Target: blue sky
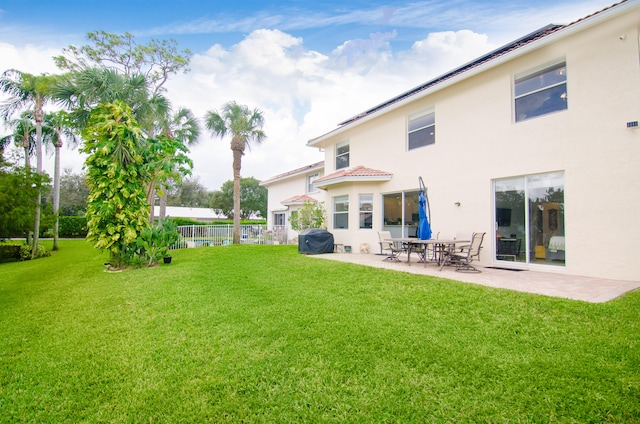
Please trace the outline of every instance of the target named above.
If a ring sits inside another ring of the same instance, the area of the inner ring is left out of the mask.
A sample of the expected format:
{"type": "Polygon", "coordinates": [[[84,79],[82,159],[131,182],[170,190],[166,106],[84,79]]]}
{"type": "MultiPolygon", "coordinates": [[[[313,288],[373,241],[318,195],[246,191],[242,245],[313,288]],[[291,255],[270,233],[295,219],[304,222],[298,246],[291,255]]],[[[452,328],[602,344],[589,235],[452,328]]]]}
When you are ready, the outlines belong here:
{"type": "MultiPolygon", "coordinates": [[[[178,40],[180,48],[188,48],[194,53],[189,74],[177,76],[168,84],[167,95],[175,105],[190,107],[198,116],[231,100],[264,110],[268,140],[246,154],[243,160],[243,175],[262,179],[323,159],[319,152],[306,146],[307,140],[332,130],[338,122],[549,23],[568,23],[613,4],[613,0],[472,1],[468,0],[360,1],[220,1],[114,0],[109,2],[90,0],[0,0],[0,72],[12,67],[30,73],[57,72],[50,58],[70,44],[83,45],[86,32],[102,29],[114,33],[132,32],[142,44],[150,37],[178,40]]],[[[194,173],[208,189],[216,189],[231,176],[231,154],[226,141],[214,139],[205,133],[193,151],[194,173]]],[[[79,173],[83,159],[69,150],[63,158],[63,164],[79,173]]]]}
{"type": "Polygon", "coordinates": [[[370,33],[396,31],[392,46],[399,49],[405,48],[430,32],[465,29],[492,34],[496,42],[508,42],[516,34],[529,32],[548,23],[564,23],[611,4],[610,0],[543,0],[479,1],[457,0],[399,1],[244,1],[232,2],[197,0],[180,1],[114,0],[108,2],[92,0],[58,0],[44,1],[22,0],[0,1],[0,37],[13,44],[37,43],[48,45],[80,43],[87,32],[100,29],[116,33],[127,31],[142,37],[175,38],[196,53],[215,43],[228,46],[241,40],[244,36],[257,29],[278,29],[295,36],[303,37],[308,48],[328,52],[346,40],[367,38],[370,33]]]}

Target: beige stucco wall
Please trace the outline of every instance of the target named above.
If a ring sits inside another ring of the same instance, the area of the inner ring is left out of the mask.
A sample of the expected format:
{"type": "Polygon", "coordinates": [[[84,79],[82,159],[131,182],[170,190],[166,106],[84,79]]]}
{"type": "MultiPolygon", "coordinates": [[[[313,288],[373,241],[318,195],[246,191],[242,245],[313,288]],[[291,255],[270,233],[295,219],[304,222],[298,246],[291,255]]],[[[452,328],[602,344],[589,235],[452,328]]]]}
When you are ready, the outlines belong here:
{"type": "Polygon", "coordinates": [[[321,190],[311,193],[307,193],[307,176],[315,174],[323,175],[323,171],[317,169],[308,172],[295,175],[288,177],[268,185],[267,226],[271,229],[274,224],[274,212],[281,212],[285,214],[288,239],[291,240],[297,237],[297,232],[290,229],[289,219],[292,211],[299,209],[302,205],[294,205],[284,206],[281,202],[286,199],[305,194],[323,203],[326,196],[325,192],[321,190]]]}
{"type": "Polygon", "coordinates": [[[640,82],[639,45],[640,5],[633,10],[543,47],[369,120],[364,120],[323,140],[326,156],[325,175],[334,171],[334,143],[350,140],[350,166],[360,165],[393,173],[391,181],[380,183],[355,183],[329,187],[327,194],[327,210],[331,210],[331,197],[349,193],[350,213],[349,230],[333,230],[329,218],[329,227],[337,241],[357,247],[364,243],[377,247],[377,232],[382,225],[382,194],[418,188],[418,177],[422,176],[428,188],[433,229],[450,235],[460,231],[487,231],[482,263],[491,264],[495,246],[493,216],[492,179],[558,171],[565,172],[566,267],[538,266],[539,268],[579,275],[634,280],[640,279],[640,268],[636,263],[637,242],[640,238],[640,227],[637,216],[640,205],[640,129],[626,129],[626,122],[640,120],[640,82]],[[517,123],[513,123],[513,76],[564,57],[567,67],[569,109],[517,123]],[[436,144],[408,151],[406,147],[407,116],[428,108],[436,108],[436,144]],[[357,213],[359,193],[374,193],[374,229],[358,230],[357,213]]]}

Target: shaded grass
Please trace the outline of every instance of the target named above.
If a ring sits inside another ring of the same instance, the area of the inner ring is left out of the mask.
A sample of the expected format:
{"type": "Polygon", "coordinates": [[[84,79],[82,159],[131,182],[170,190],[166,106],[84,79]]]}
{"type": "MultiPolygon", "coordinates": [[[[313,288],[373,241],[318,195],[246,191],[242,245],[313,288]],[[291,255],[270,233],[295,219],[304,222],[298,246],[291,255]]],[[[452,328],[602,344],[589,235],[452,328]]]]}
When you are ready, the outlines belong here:
{"type": "Polygon", "coordinates": [[[640,422],[640,292],[635,292],[603,305],[545,297],[324,260],[298,254],[294,246],[232,246],[174,251],[172,265],[115,273],[103,273],[104,257],[82,241],[61,241],[61,250],[49,258],[0,265],[0,422],[524,422],[640,422]]]}

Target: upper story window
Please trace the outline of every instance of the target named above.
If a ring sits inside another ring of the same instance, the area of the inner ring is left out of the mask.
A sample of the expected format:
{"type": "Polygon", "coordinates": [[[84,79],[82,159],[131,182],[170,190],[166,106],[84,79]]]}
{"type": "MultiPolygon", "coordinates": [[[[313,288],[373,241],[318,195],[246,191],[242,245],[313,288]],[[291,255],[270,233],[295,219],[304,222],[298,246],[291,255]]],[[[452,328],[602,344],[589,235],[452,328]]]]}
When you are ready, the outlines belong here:
{"type": "Polygon", "coordinates": [[[410,150],[435,143],[435,112],[431,110],[431,112],[416,114],[409,117],[408,126],[408,150],[410,150]]]}
{"type": "Polygon", "coordinates": [[[566,61],[561,62],[521,76],[516,76],[514,85],[515,103],[515,121],[518,122],[535,117],[558,111],[567,109],[567,92],[566,61]]]}
{"type": "Polygon", "coordinates": [[[319,176],[318,172],[317,174],[308,175],[307,178],[307,193],[314,193],[318,191],[314,184],[315,178],[316,180],[319,176]]]}
{"type": "Polygon", "coordinates": [[[347,141],[336,144],[336,155],[335,168],[336,170],[349,167],[349,142],[347,141]]]}

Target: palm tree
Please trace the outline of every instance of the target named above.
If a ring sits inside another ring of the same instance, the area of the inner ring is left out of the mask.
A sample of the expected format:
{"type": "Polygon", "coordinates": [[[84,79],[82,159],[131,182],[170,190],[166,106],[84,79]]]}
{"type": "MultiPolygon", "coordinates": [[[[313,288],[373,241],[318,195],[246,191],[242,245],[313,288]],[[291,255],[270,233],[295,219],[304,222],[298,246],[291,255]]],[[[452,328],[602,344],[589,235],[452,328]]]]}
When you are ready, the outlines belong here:
{"type": "Polygon", "coordinates": [[[59,80],[54,89],[54,94],[61,104],[71,111],[71,117],[77,129],[81,131],[85,127],[92,109],[100,103],[112,103],[118,100],[125,101],[133,110],[137,121],[145,128],[153,125],[157,110],[164,111],[167,107],[166,99],[161,96],[149,96],[148,83],[143,75],[124,75],[113,69],[97,67],[95,68],[86,68],[67,74],[59,80]]]}
{"type": "Polygon", "coordinates": [[[79,140],[72,128],[68,113],[63,110],[58,112],[45,115],[45,122],[43,127],[44,139],[50,142],[55,149],[53,199],[53,213],[55,217],[53,251],[58,250],[59,226],[59,221],[60,185],[60,153],[64,139],[68,139],[73,147],[77,147],[79,140]]]}
{"type": "Polygon", "coordinates": [[[10,129],[11,133],[8,135],[0,138],[0,145],[5,146],[12,142],[23,149],[25,158],[25,170],[29,173],[31,169],[30,158],[34,153],[36,142],[36,130],[35,123],[33,119],[33,113],[30,111],[23,111],[19,117],[6,121],[6,126],[10,129]]]}
{"type": "Polygon", "coordinates": [[[217,111],[210,111],[205,115],[206,127],[210,130],[212,135],[224,138],[228,133],[232,137],[230,145],[233,155],[233,162],[232,167],[233,171],[234,191],[234,210],[233,217],[234,221],[233,236],[233,244],[240,244],[240,198],[241,160],[246,147],[250,149],[251,142],[259,144],[266,138],[266,134],[262,130],[264,123],[264,119],[261,111],[256,108],[252,111],[246,106],[242,105],[238,105],[234,100],[225,104],[222,109],[221,114],[217,111]]]}
{"type": "MultiPolygon", "coordinates": [[[[157,184],[164,181],[176,171],[172,167],[173,159],[184,153],[187,144],[195,143],[199,135],[198,123],[188,109],[180,108],[174,116],[171,112],[170,102],[160,94],[150,95],[149,84],[143,75],[122,73],[115,69],[100,67],[82,68],[69,74],[59,82],[55,90],[55,96],[71,111],[71,118],[76,128],[82,131],[87,123],[92,109],[100,103],[113,103],[121,100],[130,106],[140,127],[146,135],[144,142],[148,144],[144,149],[148,158],[157,167],[151,171],[151,177],[147,187],[147,196],[152,212],[157,184]],[[162,143],[155,139],[159,135],[168,137],[172,143],[162,143]],[[176,140],[181,145],[174,145],[176,140]]],[[[149,220],[153,223],[153,212],[149,220]]]]}
{"type": "MultiPolygon", "coordinates": [[[[36,158],[37,162],[36,169],[38,174],[42,174],[42,127],[44,119],[44,107],[51,97],[52,89],[59,77],[45,74],[38,76],[11,69],[4,72],[0,78],[0,92],[10,96],[0,107],[0,114],[6,120],[16,112],[32,106],[36,127],[36,158]]],[[[32,254],[33,259],[36,254],[38,246],[41,211],[41,189],[38,189],[36,208],[32,254]]]]}
{"type": "MultiPolygon", "coordinates": [[[[182,107],[172,114],[170,113],[165,115],[165,119],[160,123],[159,127],[161,128],[162,134],[172,139],[180,141],[184,146],[191,146],[197,144],[200,133],[200,127],[197,119],[190,109],[182,107]]],[[[160,220],[164,219],[166,214],[166,185],[160,198],[160,211],[159,216],[160,220]]],[[[154,202],[151,198],[151,205],[152,211],[151,218],[153,219],[154,202]]]]}

